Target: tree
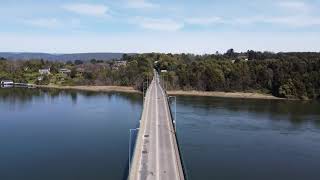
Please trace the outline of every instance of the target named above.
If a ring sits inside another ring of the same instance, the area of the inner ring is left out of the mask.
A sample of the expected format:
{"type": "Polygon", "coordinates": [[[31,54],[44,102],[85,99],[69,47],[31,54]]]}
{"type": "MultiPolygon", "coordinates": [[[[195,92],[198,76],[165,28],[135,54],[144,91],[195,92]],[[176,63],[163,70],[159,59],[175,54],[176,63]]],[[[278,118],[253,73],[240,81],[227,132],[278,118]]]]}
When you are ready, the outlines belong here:
{"type": "Polygon", "coordinates": [[[73,78],[75,78],[77,73],[76,68],[72,68],[70,73],[70,77],[73,78]]]}
{"type": "Polygon", "coordinates": [[[96,59],[92,59],[89,61],[93,64],[96,64],[97,62],[97,60],[96,59]]]}
{"type": "Polygon", "coordinates": [[[67,65],[73,65],[73,62],[69,60],[69,61],[66,62],[67,65]]]}
{"type": "Polygon", "coordinates": [[[129,58],[128,54],[123,54],[122,56],[122,60],[125,61],[129,60],[129,58]]]}
{"type": "Polygon", "coordinates": [[[228,51],[224,54],[229,58],[234,58],[236,56],[234,50],[235,49],[230,48],[232,49],[226,50],[228,51]]]}
{"type": "Polygon", "coordinates": [[[79,60],[75,60],[74,64],[77,65],[83,64],[83,61],[79,60]]]}
{"type": "Polygon", "coordinates": [[[248,60],[252,60],[256,59],[256,52],[252,50],[250,50],[247,52],[248,58],[248,60]]]}

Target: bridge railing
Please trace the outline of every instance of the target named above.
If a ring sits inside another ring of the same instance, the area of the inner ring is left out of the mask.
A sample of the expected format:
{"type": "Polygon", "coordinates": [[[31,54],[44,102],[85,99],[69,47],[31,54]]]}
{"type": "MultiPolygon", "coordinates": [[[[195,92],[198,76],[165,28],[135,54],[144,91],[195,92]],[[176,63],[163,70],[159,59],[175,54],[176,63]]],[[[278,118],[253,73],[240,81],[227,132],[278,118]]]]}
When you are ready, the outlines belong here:
{"type": "MultiPolygon", "coordinates": [[[[137,139],[139,135],[139,129],[141,121],[143,117],[143,111],[141,111],[141,113],[139,121],[136,128],[134,129],[130,129],[129,132],[129,144],[128,161],[128,173],[127,178],[128,180],[130,175],[131,169],[132,161],[134,158],[134,153],[137,146],[137,139]]],[[[147,89],[145,90],[143,89],[143,109],[145,106],[146,101],[145,94],[146,96],[148,92],[149,93],[150,86],[149,82],[145,82],[143,83],[143,87],[144,89],[144,85],[147,83],[147,89]]]]}
{"type": "MultiPolygon", "coordinates": [[[[174,118],[173,115],[171,106],[169,102],[169,97],[166,91],[163,86],[165,84],[160,82],[160,85],[161,87],[165,93],[167,99],[166,102],[169,109],[169,111],[171,118],[171,122],[173,126],[175,129],[175,133],[174,133],[177,143],[178,151],[180,158],[182,168],[184,177],[185,180],[188,180],[189,178],[187,173],[186,164],[183,157],[183,154],[180,147],[179,139],[177,133],[176,115],[174,118]],[[175,123],[173,122],[174,120],[175,122],[175,123]]],[[[176,107],[175,110],[176,112],[176,107]]],[[[160,80],[161,82],[161,79],[160,80]]],[[[176,99],[175,100],[176,102],[176,99]]]]}

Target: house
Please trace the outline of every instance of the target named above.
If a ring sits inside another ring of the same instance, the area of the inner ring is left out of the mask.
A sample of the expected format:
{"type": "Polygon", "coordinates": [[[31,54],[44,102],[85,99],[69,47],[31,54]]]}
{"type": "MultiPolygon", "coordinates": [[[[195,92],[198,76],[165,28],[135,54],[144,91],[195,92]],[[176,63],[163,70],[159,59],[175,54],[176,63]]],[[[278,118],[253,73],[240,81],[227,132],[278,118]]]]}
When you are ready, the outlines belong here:
{"type": "Polygon", "coordinates": [[[245,61],[248,61],[249,59],[247,55],[240,55],[239,54],[238,59],[245,61]]]}
{"type": "Polygon", "coordinates": [[[77,73],[83,74],[85,72],[85,68],[81,67],[77,67],[79,68],[76,68],[77,73]]]}
{"type": "Polygon", "coordinates": [[[116,70],[120,68],[118,67],[125,66],[126,66],[127,62],[128,61],[114,61],[114,64],[112,65],[112,69],[116,69],[116,70]]]}
{"type": "Polygon", "coordinates": [[[47,69],[39,69],[39,73],[42,75],[49,75],[50,73],[50,68],[45,68],[47,69]]]}
{"type": "Polygon", "coordinates": [[[69,73],[70,75],[71,71],[70,69],[61,68],[63,69],[59,69],[59,73],[68,75],[69,73]]]}
{"type": "Polygon", "coordinates": [[[9,80],[2,80],[1,83],[1,85],[12,85],[15,83],[13,81],[9,80]]]}
{"type": "Polygon", "coordinates": [[[125,66],[127,63],[127,61],[115,61],[115,64],[118,66],[125,66]]]}

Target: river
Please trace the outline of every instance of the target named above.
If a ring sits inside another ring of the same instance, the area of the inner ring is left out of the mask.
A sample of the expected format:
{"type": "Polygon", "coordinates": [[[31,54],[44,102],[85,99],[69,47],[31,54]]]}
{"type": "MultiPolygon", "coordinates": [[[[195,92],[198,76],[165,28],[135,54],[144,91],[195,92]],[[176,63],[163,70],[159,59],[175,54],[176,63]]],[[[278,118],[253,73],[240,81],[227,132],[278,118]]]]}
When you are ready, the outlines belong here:
{"type": "MultiPolygon", "coordinates": [[[[142,109],[142,98],[139,94],[116,93],[98,93],[58,90],[20,89],[0,89],[0,180],[70,180],[74,179],[85,180],[126,179],[128,164],[129,129],[137,126],[142,109]]],[[[178,96],[177,101],[177,125],[178,138],[188,179],[204,180],[219,179],[231,180],[266,179],[319,179],[320,155],[320,104],[316,102],[265,100],[248,100],[178,96]]]]}

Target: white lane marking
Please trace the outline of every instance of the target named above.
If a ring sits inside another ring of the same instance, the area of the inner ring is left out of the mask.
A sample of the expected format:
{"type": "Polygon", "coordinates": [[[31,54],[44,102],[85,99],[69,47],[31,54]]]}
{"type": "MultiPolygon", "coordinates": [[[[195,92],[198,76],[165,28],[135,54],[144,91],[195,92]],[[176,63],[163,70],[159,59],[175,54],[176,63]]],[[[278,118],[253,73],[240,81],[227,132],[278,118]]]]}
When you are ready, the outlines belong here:
{"type": "MultiPolygon", "coordinates": [[[[171,127],[169,121],[170,119],[168,113],[169,115],[167,104],[165,102],[167,101],[164,99],[165,110],[166,112],[167,120],[167,124],[169,128],[170,132],[169,131],[169,136],[170,142],[172,147],[175,148],[175,147],[172,141],[172,129],[169,127],[171,127]]],[[[177,168],[177,164],[175,163],[174,162],[173,158],[172,161],[173,159],[173,164],[175,164],[174,166],[175,168],[176,173],[174,174],[176,174],[176,178],[179,179],[181,179],[179,175],[180,175],[180,173],[177,168]]],[[[176,161],[177,161],[176,152],[175,154],[175,149],[173,149],[174,151],[174,156],[176,161]]],[[[166,98],[166,97],[162,89],[160,90],[163,95],[164,98],[166,98]]]]}
{"type": "Polygon", "coordinates": [[[157,174],[156,179],[159,180],[160,178],[160,169],[159,154],[159,120],[158,115],[159,117],[158,108],[158,101],[157,86],[156,88],[157,83],[155,83],[156,97],[156,160],[157,174]]]}
{"type": "MultiPolygon", "coordinates": [[[[153,87],[152,85],[147,93],[149,94],[145,97],[147,97],[147,100],[145,100],[149,102],[147,103],[146,103],[144,107],[148,107],[146,109],[146,114],[143,115],[145,115],[144,118],[145,118],[149,118],[148,117],[149,108],[150,100],[151,99],[149,95],[152,91],[153,87]]],[[[140,173],[142,170],[142,154],[140,157],[139,168],[139,170],[137,179],[141,179],[141,173],[140,173]]],[[[147,119],[146,120],[146,121],[144,125],[144,134],[143,132],[142,136],[143,138],[146,132],[146,129],[148,121],[147,119]]],[[[142,145],[141,150],[143,150],[144,141],[142,137],[142,145]]],[[[140,152],[139,153],[139,154],[143,152],[142,151],[140,152]]]]}

